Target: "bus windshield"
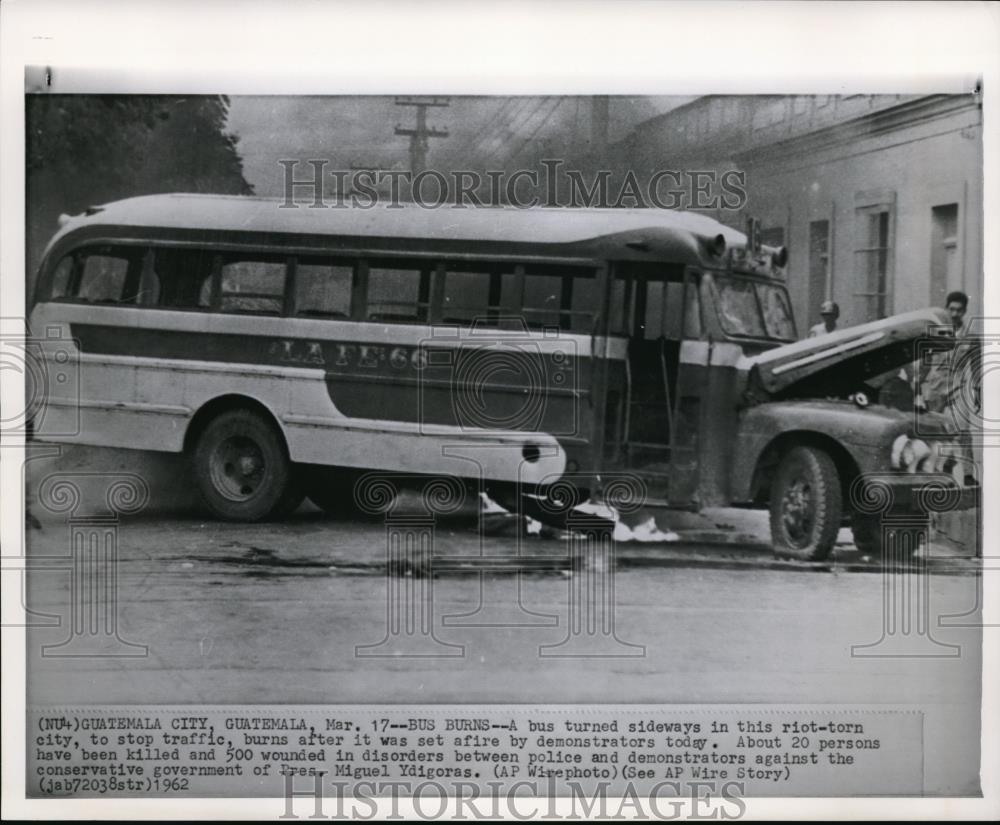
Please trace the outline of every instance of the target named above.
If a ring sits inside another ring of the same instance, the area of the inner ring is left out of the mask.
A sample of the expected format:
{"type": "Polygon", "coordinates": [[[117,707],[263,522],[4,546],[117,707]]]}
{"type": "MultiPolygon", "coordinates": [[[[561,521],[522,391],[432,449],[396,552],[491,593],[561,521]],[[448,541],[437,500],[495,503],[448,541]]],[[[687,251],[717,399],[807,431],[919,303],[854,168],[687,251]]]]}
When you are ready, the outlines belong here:
{"type": "Polygon", "coordinates": [[[789,341],[795,340],[796,332],[787,294],[782,286],[722,276],[714,276],[713,283],[720,322],[726,334],[789,341]]]}

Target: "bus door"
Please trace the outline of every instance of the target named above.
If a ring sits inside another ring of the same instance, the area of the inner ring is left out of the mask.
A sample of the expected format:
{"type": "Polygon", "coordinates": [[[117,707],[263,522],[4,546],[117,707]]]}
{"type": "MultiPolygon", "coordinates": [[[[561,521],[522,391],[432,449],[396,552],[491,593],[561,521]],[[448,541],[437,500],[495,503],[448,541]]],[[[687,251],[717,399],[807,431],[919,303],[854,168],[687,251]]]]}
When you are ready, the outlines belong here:
{"type": "Polygon", "coordinates": [[[697,482],[697,415],[692,422],[690,403],[680,398],[681,348],[685,335],[700,334],[696,283],[689,277],[686,281],[684,267],[666,264],[619,264],[614,277],[625,282],[612,292],[623,297],[626,306],[623,318],[627,342],[618,409],[609,413],[609,420],[615,422],[613,441],[618,465],[643,476],[652,498],[688,504],[697,482]]]}

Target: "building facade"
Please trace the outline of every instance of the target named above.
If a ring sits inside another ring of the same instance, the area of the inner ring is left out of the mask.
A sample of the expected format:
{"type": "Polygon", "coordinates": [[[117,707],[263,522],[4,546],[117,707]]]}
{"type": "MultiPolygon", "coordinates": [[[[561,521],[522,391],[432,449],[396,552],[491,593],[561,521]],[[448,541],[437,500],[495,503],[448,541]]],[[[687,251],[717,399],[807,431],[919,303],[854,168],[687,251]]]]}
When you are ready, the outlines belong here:
{"type": "Polygon", "coordinates": [[[719,174],[734,168],[745,173],[746,203],[739,210],[714,212],[714,217],[741,229],[748,215],[762,219],[764,242],[789,246],[787,275],[800,335],[819,320],[819,304],[830,298],[840,305],[842,327],[929,305],[943,305],[947,293],[955,288],[969,293],[971,316],[983,308],[982,113],[979,95],[969,95],[707,96],[639,125],[614,153],[631,168],[651,174],[655,169],[710,170],[719,174]]]}

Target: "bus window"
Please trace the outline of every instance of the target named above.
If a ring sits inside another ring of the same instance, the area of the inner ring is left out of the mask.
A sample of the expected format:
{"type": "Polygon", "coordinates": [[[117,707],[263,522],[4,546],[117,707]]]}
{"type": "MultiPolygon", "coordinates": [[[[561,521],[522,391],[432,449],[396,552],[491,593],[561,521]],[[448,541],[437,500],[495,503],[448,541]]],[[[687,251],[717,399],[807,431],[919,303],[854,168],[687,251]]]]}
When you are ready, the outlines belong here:
{"type": "Polygon", "coordinates": [[[702,326],[698,282],[693,280],[687,286],[685,302],[685,311],[683,337],[692,340],[699,340],[702,335],[702,326]]]}
{"type": "Polygon", "coordinates": [[[562,329],[588,333],[594,331],[594,323],[600,304],[594,269],[559,265],[533,265],[526,267],[526,273],[522,311],[528,327],[558,327],[562,329]]]}
{"type": "Polygon", "coordinates": [[[67,255],[62,258],[53,275],[51,294],[52,299],[68,297],[71,294],[74,263],[74,259],[72,255],[67,255]]]}
{"type": "Polygon", "coordinates": [[[246,313],[280,314],[283,310],[286,266],[284,260],[272,259],[264,259],[226,258],[222,264],[221,275],[221,310],[225,312],[246,313]]]}
{"type": "Polygon", "coordinates": [[[388,263],[372,262],[368,274],[367,317],[371,320],[409,322],[426,322],[428,317],[430,290],[430,276],[434,266],[427,264],[416,264],[410,267],[388,263]]]}
{"type": "Polygon", "coordinates": [[[599,282],[594,273],[585,271],[572,278],[571,287],[572,291],[570,301],[571,312],[568,326],[571,331],[582,333],[591,333],[595,331],[596,321],[601,303],[601,297],[599,293],[599,282]]]}
{"type": "Polygon", "coordinates": [[[657,340],[664,334],[664,323],[667,295],[666,284],[662,281],[648,281],[646,285],[645,314],[643,325],[643,337],[647,340],[657,340]]]}
{"type": "Polygon", "coordinates": [[[77,298],[90,302],[119,302],[123,295],[129,264],[127,259],[106,255],[93,254],[85,256],[77,298]]]}
{"type": "Polygon", "coordinates": [[[79,252],[75,265],[70,257],[63,259],[57,269],[54,279],[52,297],[72,299],[90,303],[134,304],[137,299],[144,250],[129,248],[102,248],[79,252]]]}
{"type": "Polygon", "coordinates": [[[352,287],[354,272],[353,266],[348,264],[300,259],[296,268],[295,283],[295,305],[297,314],[314,317],[345,318],[350,316],[352,287]]]}
{"type": "Polygon", "coordinates": [[[724,331],[729,334],[762,337],[766,335],[753,283],[741,280],[725,278],[716,278],[715,284],[720,320],[724,331]]]}
{"type": "Polygon", "coordinates": [[[629,329],[629,319],[631,315],[632,291],[632,281],[625,278],[617,277],[612,280],[609,314],[609,331],[614,334],[627,334],[629,329]]]}
{"type": "Polygon", "coordinates": [[[683,319],[683,305],[684,283],[677,281],[649,281],[647,285],[646,308],[645,339],[650,340],[662,337],[672,340],[681,340],[684,336],[682,327],[683,319]]]}
{"type": "Polygon", "coordinates": [[[499,321],[501,317],[508,319],[518,314],[520,309],[517,293],[517,275],[512,271],[500,271],[500,267],[483,264],[481,269],[465,268],[461,265],[449,266],[445,276],[440,317],[443,323],[484,326],[508,326],[508,321],[499,321]]]}
{"type": "Polygon", "coordinates": [[[207,309],[211,306],[214,254],[206,250],[160,248],[155,251],[153,267],[155,283],[151,285],[145,303],[163,308],[178,309],[207,309]]]}
{"type": "Polygon", "coordinates": [[[793,341],[797,338],[792,314],[787,295],[782,288],[765,284],[757,284],[757,292],[763,311],[765,326],[770,337],[783,340],[793,341]]]}
{"type": "Polygon", "coordinates": [[[731,335],[742,335],[788,341],[795,340],[795,328],[785,290],[782,286],[728,277],[715,276],[713,280],[720,321],[724,331],[731,335]]]}
{"type": "Polygon", "coordinates": [[[498,308],[499,298],[495,303],[491,301],[491,281],[495,276],[488,272],[454,271],[449,270],[446,274],[444,291],[441,310],[441,319],[443,323],[468,324],[475,320],[484,318],[489,316],[492,303],[494,310],[498,308]]]}
{"type": "Polygon", "coordinates": [[[527,327],[559,326],[560,320],[560,311],[562,304],[562,278],[556,275],[534,274],[528,272],[525,278],[523,306],[522,311],[527,327]]]}

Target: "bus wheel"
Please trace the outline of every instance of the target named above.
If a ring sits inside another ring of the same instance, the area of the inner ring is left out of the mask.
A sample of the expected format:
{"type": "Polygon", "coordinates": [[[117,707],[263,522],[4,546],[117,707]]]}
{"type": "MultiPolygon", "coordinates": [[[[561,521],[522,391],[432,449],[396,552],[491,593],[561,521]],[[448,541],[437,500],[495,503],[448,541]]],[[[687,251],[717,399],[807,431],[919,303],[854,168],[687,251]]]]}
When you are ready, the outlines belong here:
{"type": "Polygon", "coordinates": [[[773,479],[770,496],[770,524],[772,541],[776,555],[806,560],[823,560],[831,554],[839,530],[842,516],[842,492],[836,467],[828,453],[805,445],[790,449],[783,458],[773,479]]]}
{"type": "Polygon", "coordinates": [[[237,409],[221,413],[207,425],[199,437],[193,452],[193,462],[196,480],[203,498],[211,511],[220,518],[236,521],[258,521],[268,517],[287,514],[303,500],[293,483],[290,461],[281,435],[265,417],[253,410],[237,409]]]}

